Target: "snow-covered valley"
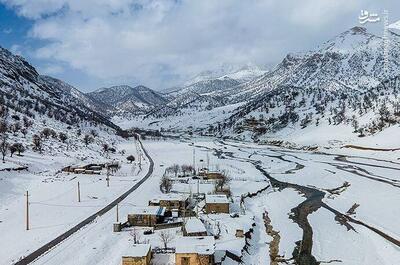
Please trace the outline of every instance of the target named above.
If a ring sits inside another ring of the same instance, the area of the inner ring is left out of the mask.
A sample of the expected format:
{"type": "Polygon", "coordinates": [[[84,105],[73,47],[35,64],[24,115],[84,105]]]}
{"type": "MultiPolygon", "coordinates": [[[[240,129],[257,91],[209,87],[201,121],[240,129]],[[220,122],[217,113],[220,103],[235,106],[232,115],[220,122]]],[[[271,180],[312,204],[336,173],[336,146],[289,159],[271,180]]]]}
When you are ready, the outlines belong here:
{"type": "MultiPolygon", "coordinates": [[[[154,161],[154,173],[140,187],[119,204],[119,218],[124,220],[133,206],[146,206],[149,200],[161,193],[158,185],[165,168],[175,163],[192,163],[192,154],[195,149],[197,167],[202,167],[208,156],[210,168],[218,167],[227,171],[231,177],[230,188],[232,194],[231,211],[239,213],[244,226],[255,224],[247,249],[242,252],[243,242],[237,239],[228,245],[222,238],[216,240],[216,250],[228,250],[240,256],[245,264],[279,264],[284,261],[291,263],[301,258],[314,262],[329,262],[333,264],[395,264],[400,258],[400,228],[396,218],[400,213],[398,205],[400,188],[398,150],[393,152],[344,149],[327,149],[316,152],[291,150],[277,147],[240,142],[223,141],[210,138],[195,138],[188,140],[144,140],[143,144],[154,161]],[[268,224],[271,229],[267,230],[265,219],[266,213],[269,220],[268,224]],[[239,202],[244,195],[244,206],[239,202]],[[294,254],[295,248],[300,254],[294,254]]],[[[54,171],[17,179],[2,171],[2,181],[11,183],[4,192],[0,215],[2,234],[11,243],[4,246],[0,258],[9,263],[34,250],[116,197],[144,175],[146,165],[140,173],[132,171],[133,165],[124,164],[116,177],[112,176],[108,189],[103,175],[97,176],[71,174],[54,176],[54,171]],[[31,230],[25,232],[24,221],[24,189],[31,189],[31,230]],[[78,180],[82,185],[82,202],[77,203],[75,185],[78,180]]],[[[33,264],[120,264],[122,254],[132,246],[132,233],[130,229],[117,233],[112,232],[112,226],[116,219],[116,208],[89,224],[36,260],[33,264]]],[[[153,235],[143,235],[143,228],[139,228],[142,242],[150,242],[153,247],[163,247],[156,230],[153,235]]],[[[189,183],[174,182],[173,189],[181,193],[196,192],[196,182],[189,183]]],[[[173,258],[155,254],[155,264],[165,264],[173,262],[173,258]]],[[[199,185],[200,192],[211,193],[213,189],[206,182],[199,185]]],[[[136,151],[132,140],[122,144],[125,150],[136,151]]],[[[176,238],[170,243],[172,247],[181,234],[180,229],[171,229],[176,238]]],[[[213,215],[201,214],[202,218],[224,218],[221,214],[213,215]]],[[[222,264],[237,264],[231,259],[226,257],[222,264]]]]}

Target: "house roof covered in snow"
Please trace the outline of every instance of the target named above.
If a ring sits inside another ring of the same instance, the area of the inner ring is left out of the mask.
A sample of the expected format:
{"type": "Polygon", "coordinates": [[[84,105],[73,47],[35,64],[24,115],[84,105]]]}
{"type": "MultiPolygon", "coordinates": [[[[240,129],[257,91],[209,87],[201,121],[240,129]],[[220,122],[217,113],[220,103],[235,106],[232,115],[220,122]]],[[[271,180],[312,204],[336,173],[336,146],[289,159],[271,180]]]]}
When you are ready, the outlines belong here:
{"type": "Polygon", "coordinates": [[[206,232],[206,229],[204,225],[201,221],[200,219],[196,218],[192,218],[188,219],[185,225],[185,229],[187,233],[195,233],[206,232]]]}
{"type": "Polygon", "coordinates": [[[165,211],[165,207],[153,206],[145,206],[141,207],[135,207],[131,208],[130,213],[131,214],[149,215],[153,215],[160,216],[164,215],[165,211]]]}
{"type": "Polygon", "coordinates": [[[229,203],[229,201],[226,195],[220,194],[213,194],[211,195],[206,195],[206,203],[229,203]]]}
{"type": "Polygon", "coordinates": [[[184,201],[188,199],[190,195],[181,193],[182,194],[176,193],[169,193],[167,194],[163,194],[156,197],[151,200],[151,202],[157,203],[161,200],[172,201],[184,201]]]}
{"type": "Polygon", "coordinates": [[[149,252],[151,247],[150,244],[135,244],[133,245],[128,247],[124,252],[122,256],[125,257],[143,257],[147,256],[148,252],[149,252]]]}
{"type": "Polygon", "coordinates": [[[199,237],[182,237],[177,239],[176,242],[176,253],[182,253],[180,254],[187,253],[195,253],[203,255],[210,255],[214,254],[215,250],[215,240],[213,236],[201,236],[199,237]]]}

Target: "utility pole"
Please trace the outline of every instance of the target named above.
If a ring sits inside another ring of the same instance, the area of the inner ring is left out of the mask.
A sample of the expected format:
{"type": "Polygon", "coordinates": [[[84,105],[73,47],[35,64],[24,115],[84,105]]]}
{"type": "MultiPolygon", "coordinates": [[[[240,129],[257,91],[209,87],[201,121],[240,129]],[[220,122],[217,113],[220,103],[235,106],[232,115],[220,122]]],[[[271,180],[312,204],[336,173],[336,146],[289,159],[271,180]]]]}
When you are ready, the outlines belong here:
{"type": "Polygon", "coordinates": [[[119,204],[117,204],[116,207],[116,220],[118,224],[119,221],[119,204]]]}
{"type": "Polygon", "coordinates": [[[80,189],[80,184],[78,180],[77,186],[78,200],[78,202],[81,202],[80,189]]]}
{"type": "Polygon", "coordinates": [[[106,179],[107,183],[107,187],[109,187],[110,174],[110,170],[111,170],[109,166],[107,169],[106,179]]]}
{"type": "Polygon", "coordinates": [[[29,230],[29,194],[27,190],[25,195],[26,197],[26,230],[29,230]]]}
{"type": "Polygon", "coordinates": [[[197,179],[197,194],[199,198],[199,179],[197,179]]]}
{"type": "Polygon", "coordinates": [[[209,152],[207,149],[207,171],[209,171],[209,164],[210,160],[209,156],[209,152]]]}
{"type": "Polygon", "coordinates": [[[196,173],[196,158],[195,149],[195,145],[193,142],[193,162],[194,176],[196,173]]]}

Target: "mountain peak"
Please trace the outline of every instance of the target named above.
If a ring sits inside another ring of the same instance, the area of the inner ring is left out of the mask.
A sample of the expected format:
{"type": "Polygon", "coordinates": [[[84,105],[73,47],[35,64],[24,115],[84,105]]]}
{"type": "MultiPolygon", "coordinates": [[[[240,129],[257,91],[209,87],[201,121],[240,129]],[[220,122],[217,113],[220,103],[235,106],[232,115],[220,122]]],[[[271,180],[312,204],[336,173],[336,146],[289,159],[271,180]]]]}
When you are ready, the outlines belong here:
{"type": "Polygon", "coordinates": [[[363,34],[367,33],[367,29],[364,27],[358,26],[356,26],[354,27],[349,30],[348,31],[354,34],[363,34]]]}
{"type": "Polygon", "coordinates": [[[146,86],[140,85],[133,87],[126,85],[117,85],[106,88],[101,88],[95,91],[88,93],[89,96],[94,99],[101,102],[105,102],[107,105],[111,106],[118,111],[122,111],[133,112],[146,110],[151,108],[157,105],[165,103],[166,101],[161,95],[146,86]]]}

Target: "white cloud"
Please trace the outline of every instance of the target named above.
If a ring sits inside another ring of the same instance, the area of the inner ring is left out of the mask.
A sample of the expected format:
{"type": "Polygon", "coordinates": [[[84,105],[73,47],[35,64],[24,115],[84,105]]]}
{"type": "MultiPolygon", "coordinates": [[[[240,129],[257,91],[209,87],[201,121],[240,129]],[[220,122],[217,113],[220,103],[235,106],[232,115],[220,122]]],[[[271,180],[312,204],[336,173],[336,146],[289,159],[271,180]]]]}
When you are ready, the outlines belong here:
{"type": "Polygon", "coordinates": [[[15,44],[11,46],[10,51],[14,54],[22,56],[22,50],[20,45],[16,44],[15,44]]]}
{"type": "Polygon", "coordinates": [[[53,75],[60,74],[64,72],[64,68],[58,65],[50,64],[44,66],[39,68],[40,73],[46,75],[53,75]]]}
{"type": "MultiPolygon", "coordinates": [[[[270,64],[277,61],[289,51],[302,50],[301,46],[308,47],[311,42],[309,36],[318,33],[334,22],[344,26],[349,20],[343,20],[342,15],[354,11],[354,18],[358,16],[357,0],[351,4],[343,0],[307,0],[303,1],[255,0],[200,0],[65,0],[0,0],[10,6],[14,7],[20,15],[34,19],[34,24],[29,37],[45,40],[46,44],[36,50],[36,56],[43,59],[63,62],[100,80],[136,80],[150,86],[163,87],[176,84],[197,73],[208,69],[212,69],[224,63],[238,65],[253,62],[257,64],[270,64]]],[[[355,24],[343,27],[339,26],[335,33],[340,33],[355,24]]],[[[315,46],[319,43],[314,40],[315,46]]]]}

